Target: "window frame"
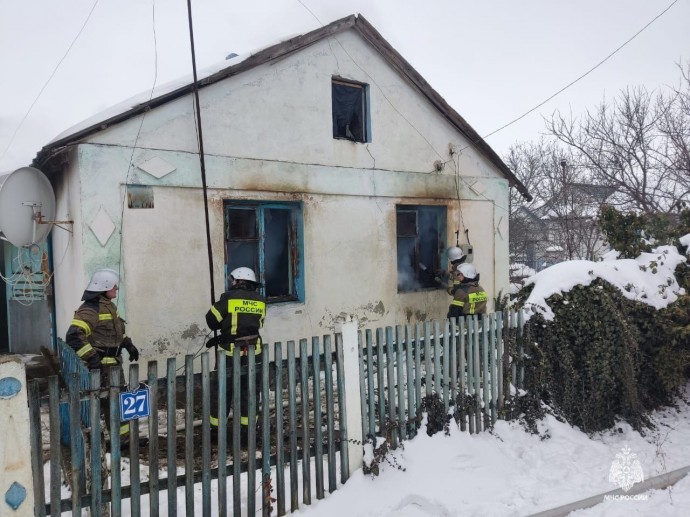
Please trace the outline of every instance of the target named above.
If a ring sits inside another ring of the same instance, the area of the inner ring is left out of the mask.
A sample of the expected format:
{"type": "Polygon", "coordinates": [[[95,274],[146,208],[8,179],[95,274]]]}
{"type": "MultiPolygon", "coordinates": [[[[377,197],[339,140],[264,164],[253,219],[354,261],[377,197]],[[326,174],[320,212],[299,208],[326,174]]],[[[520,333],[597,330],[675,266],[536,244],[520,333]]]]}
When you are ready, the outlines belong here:
{"type": "Polygon", "coordinates": [[[305,302],[304,282],[303,209],[301,202],[264,201],[234,200],[226,199],[223,206],[224,212],[224,241],[225,283],[226,291],[231,285],[230,273],[236,266],[231,266],[231,256],[230,247],[232,242],[255,242],[254,265],[250,267],[254,270],[261,285],[259,290],[267,299],[268,303],[305,302]],[[284,210],[288,212],[288,262],[289,286],[290,294],[268,297],[266,291],[266,214],[267,210],[284,210]],[[230,233],[230,217],[233,210],[254,210],[255,218],[255,237],[245,237],[233,239],[230,233]]]}
{"type": "Polygon", "coordinates": [[[436,271],[447,269],[447,260],[444,253],[447,246],[447,205],[418,205],[396,204],[396,225],[395,229],[396,241],[396,261],[397,293],[403,293],[445,289],[445,286],[434,280],[436,271]],[[421,266],[424,254],[428,260],[429,250],[420,250],[425,236],[420,235],[420,213],[424,213],[425,217],[435,216],[435,229],[436,249],[431,250],[432,263],[426,266],[426,271],[421,266]],[[408,271],[415,273],[412,282],[419,285],[409,287],[405,282],[401,283],[401,277],[405,272],[405,266],[401,262],[401,254],[407,251],[401,248],[401,241],[414,239],[414,252],[411,259],[413,263],[408,266],[408,271]],[[400,235],[399,218],[401,213],[408,213],[415,212],[415,231],[414,235],[406,233],[400,235]]]}
{"type": "Polygon", "coordinates": [[[331,80],[331,92],[332,108],[331,112],[332,118],[333,140],[343,140],[358,143],[371,143],[370,106],[369,84],[341,78],[334,75],[331,80]],[[361,123],[362,135],[362,139],[350,138],[336,134],[335,104],[336,100],[333,94],[333,90],[335,85],[343,86],[353,88],[361,89],[362,93],[362,119],[361,123]]]}

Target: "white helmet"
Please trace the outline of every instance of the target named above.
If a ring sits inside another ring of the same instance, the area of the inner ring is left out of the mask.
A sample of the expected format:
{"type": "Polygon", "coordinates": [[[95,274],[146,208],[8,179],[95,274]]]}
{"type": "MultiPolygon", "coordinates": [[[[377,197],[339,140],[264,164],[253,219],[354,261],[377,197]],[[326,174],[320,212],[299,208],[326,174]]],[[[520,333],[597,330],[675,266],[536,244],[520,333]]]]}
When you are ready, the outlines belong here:
{"type": "Polygon", "coordinates": [[[120,280],[119,273],[112,269],[100,269],[93,274],[89,283],[86,289],[87,291],[102,292],[110,291],[114,287],[119,284],[120,280]]]}
{"type": "Polygon", "coordinates": [[[459,247],[455,246],[454,246],[447,249],[447,256],[450,262],[453,262],[461,259],[465,256],[463,252],[459,247]]]}
{"type": "Polygon", "coordinates": [[[233,270],[230,274],[233,280],[243,280],[252,282],[257,283],[255,274],[253,270],[247,267],[240,267],[233,270]]]}
{"type": "Polygon", "coordinates": [[[474,265],[465,263],[466,264],[460,264],[455,270],[469,280],[477,279],[478,273],[474,265]]]}

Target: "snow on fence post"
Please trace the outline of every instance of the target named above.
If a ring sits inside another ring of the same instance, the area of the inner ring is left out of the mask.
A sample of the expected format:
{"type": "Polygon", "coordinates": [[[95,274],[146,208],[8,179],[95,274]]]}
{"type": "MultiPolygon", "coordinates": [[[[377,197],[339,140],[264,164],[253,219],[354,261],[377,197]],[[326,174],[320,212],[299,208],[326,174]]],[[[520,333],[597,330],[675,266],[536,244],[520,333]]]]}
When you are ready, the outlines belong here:
{"type": "Polygon", "coordinates": [[[358,323],[356,319],[341,324],[340,332],[342,336],[343,362],[346,409],[346,418],[348,434],[348,441],[347,446],[348,450],[349,470],[350,475],[363,466],[362,423],[362,412],[360,394],[360,383],[358,329],[358,323]]]}
{"type": "Polygon", "coordinates": [[[31,430],[25,368],[20,356],[0,356],[0,413],[2,417],[0,421],[0,470],[3,474],[0,483],[0,515],[29,517],[34,515],[34,486],[32,474],[32,462],[30,437],[40,429],[31,430]]]}

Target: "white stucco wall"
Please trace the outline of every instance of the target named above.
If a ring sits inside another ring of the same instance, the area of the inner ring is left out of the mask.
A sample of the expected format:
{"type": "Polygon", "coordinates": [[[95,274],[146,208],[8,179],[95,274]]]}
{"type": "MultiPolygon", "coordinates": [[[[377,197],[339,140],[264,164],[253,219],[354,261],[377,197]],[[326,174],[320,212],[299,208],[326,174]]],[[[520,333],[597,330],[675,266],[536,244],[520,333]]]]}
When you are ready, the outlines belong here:
{"type": "MultiPolygon", "coordinates": [[[[397,294],[395,208],[397,204],[442,205],[447,207],[447,243],[454,244],[456,230],[463,244],[467,228],[482,282],[491,297],[508,286],[507,180],[431,106],[354,33],[344,33],[330,43],[323,41],[287,57],[200,90],[213,248],[216,297],[224,286],[223,199],[289,200],[302,202],[304,222],[305,302],[270,305],[265,334],[266,341],[295,339],[328,333],[348,314],[371,328],[444,317],[450,300],[443,290],[397,294]],[[332,139],[331,78],[336,75],[369,84],[372,142],[364,144],[332,139]],[[435,172],[433,163],[438,160],[446,163],[442,171],[435,172]],[[450,155],[450,147],[462,152],[450,155]]],[[[118,303],[131,335],[146,357],[196,352],[206,332],[204,316],[211,302],[199,161],[196,149],[192,100],[189,96],[148,112],[142,126],[138,117],[90,137],[72,159],[80,180],[69,189],[70,209],[79,190],[81,212],[68,259],[72,271],[56,272],[56,286],[63,286],[61,308],[77,302],[89,274],[99,267],[121,268],[125,276],[118,303]],[[154,209],[127,209],[124,184],[152,185],[154,194],[154,209]],[[117,228],[104,247],[87,226],[102,207],[117,228]],[[158,180],[135,166],[159,157],[176,169],[158,180]]],[[[59,309],[58,332],[63,335],[72,313],[59,309]]]]}
{"type": "Polygon", "coordinates": [[[78,154],[74,149],[69,152],[69,165],[65,174],[51,178],[56,198],[56,221],[72,221],[72,224],[66,223],[61,224],[62,228],[54,226],[50,235],[52,246],[54,277],[53,282],[54,287],[56,328],[58,337],[64,338],[85,287],[89,272],[85,269],[86,261],[91,262],[90,257],[84,253],[85,232],[89,231],[82,218],[82,198],[78,154]]]}
{"type": "MultiPolygon", "coordinates": [[[[411,87],[366,43],[353,32],[337,35],[337,41],[322,41],[273,63],[260,66],[200,90],[205,153],[210,157],[229,157],[342,167],[420,172],[424,173],[434,170],[433,161],[450,161],[449,144],[463,150],[460,156],[460,168],[464,176],[496,177],[495,168],[450,126],[430,104],[411,87]],[[369,84],[371,115],[372,141],[366,145],[332,139],[331,96],[331,79],[334,75],[369,84]]],[[[141,149],[166,149],[195,154],[197,150],[196,134],[193,129],[193,99],[191,95],[148,113],[139,133],[141,118],[136,118],[90,137],[91,142],[109,145],[132,145],[135,140],[141,149]]],[[[449,163],[444,173],[453,174],[449,163]]],[[[135,156],[135,164],[144,156],[135,156]]]]}

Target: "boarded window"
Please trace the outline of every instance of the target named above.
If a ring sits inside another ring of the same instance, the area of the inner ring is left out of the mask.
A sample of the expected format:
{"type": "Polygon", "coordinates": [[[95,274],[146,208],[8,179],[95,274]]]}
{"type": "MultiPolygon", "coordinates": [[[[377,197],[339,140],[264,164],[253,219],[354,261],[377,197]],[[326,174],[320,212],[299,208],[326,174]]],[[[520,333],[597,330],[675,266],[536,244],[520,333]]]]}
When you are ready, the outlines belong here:
{"type": "Polygon", "coordinates": [[[261,292],[272,302],[296,300],[303,300],[303,275],[301,240],[301,224],[302,218],[301,205],[293,203],[264,203],[226,202],[226,247],[227,283],[230,283],[229,273],[237,267],[249,267],[255,271],[261,284],[261,292]]]}
{"type": "Polygon", "coordinates": [[[332,107],[333,129],[333,138],[341,138],[359,142],[366,142],[371,141],[368,134],[367,85],[332,79],[332,107]]]}
{"type": "Polygon", "coordinates": [[[434,278],[442,268],[441,260],[445,246],[446,222],[446,207],[430,206],[398,205],[396,216],[397,250],[398,292],[414,291],[427,288],[443,288],[434,278]]]}

